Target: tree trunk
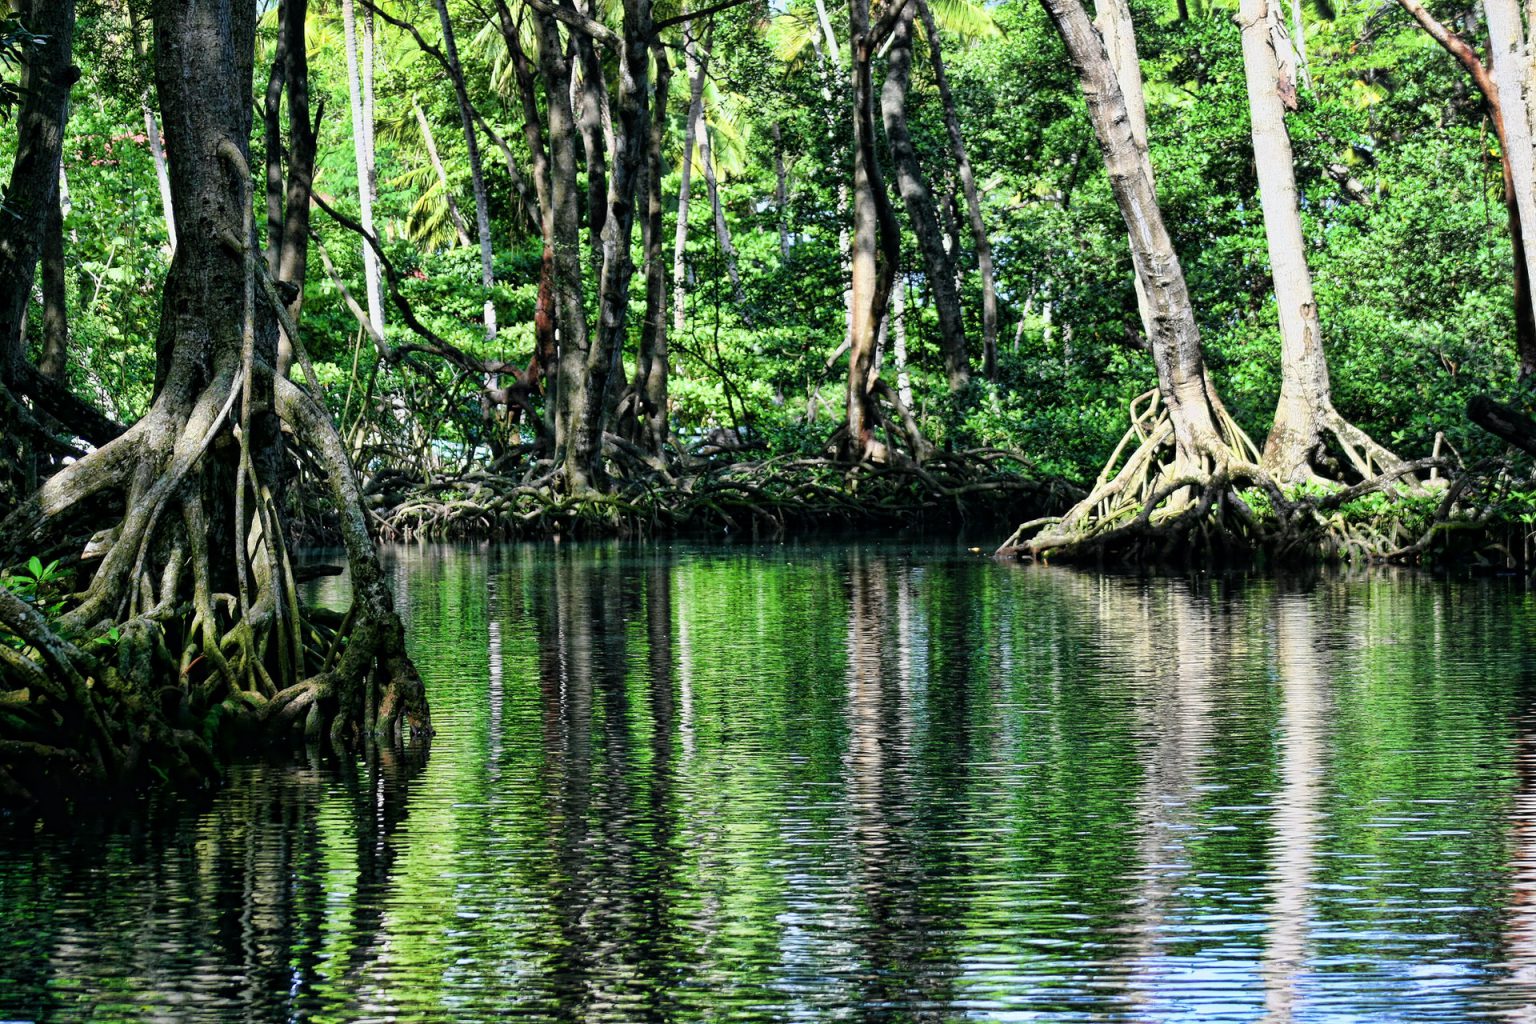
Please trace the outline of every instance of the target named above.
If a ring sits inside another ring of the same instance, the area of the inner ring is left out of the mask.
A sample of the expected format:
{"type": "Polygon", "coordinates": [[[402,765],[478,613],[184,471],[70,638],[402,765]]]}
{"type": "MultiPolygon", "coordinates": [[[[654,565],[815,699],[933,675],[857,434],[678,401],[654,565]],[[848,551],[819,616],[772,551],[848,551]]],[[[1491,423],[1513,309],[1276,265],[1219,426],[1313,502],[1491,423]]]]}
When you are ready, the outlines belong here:
{"type": "Polygon", "coordinates": [[[983,373],[989,379],[995,379],[998,325],[998,306],[992,250],[981,212],[979,196],[974,174],[963,139],[953,95],[949,85],[942,55],[939,31],[926,0],[915,0],[929,42],[935,79],[940,95],[945,123],[964,196],[982,288],[983,318],[983,373]]]}
{"type": "Polygon", "coordinates": [[[543,248],[534,319],[535,333],[535,355],[541,377],[546,383],[546,400],[544,404],[544,430],[539,433],[541,438],[555,435],[556,390],[558,386],[558,355],[554,279],[554,211],[551,193],[549,149],[545,141],[533,70],[522,45],[520,30],[505,0],[497,0],[498,23],[512,62],[523,113],[523,127],[540,215],[540,226],[543,248]]]}
{"type": "Polygon", "coordinates": [[[51,380],[62,382],[66,372],[68,339],[67,291],[62,204],[56,201],[47,212],[41,259],[42,296],[43,300],[43,348],[38,364],[38,371],[51,380]]]}
{"type": "Polygon", "coordinates": [[[642,225],[642,245],[645,260],[646,310],[638,352],[634,387],[637,398],[637,435],[643,448],[659,460],[668,439],[668,379],[669,371],[667,299],[667,272],[663,250],[662,150],[672,70],[664,47],[658,39],[652,48],[656,67],[655,106],[650,121],[644,176],[646,209],[642,225]]]}
{"type": "Polygon", "coordinates": [[[1293,154],[1284,120],[1283,90],[1294,89],[1294,83],[1282,83],[1267,0],[1244,0],[1236,19],[1241,28],[1255,163],[1281,334],[1282,385],[1274,422],[1264,448],[1264,465],[1281,483],[1300,483],[1311,477],[1311,459],[1322,440],[1322,415],[1331,407],[1329,378],[1322,343],[1320,321],[1310,279],[1293,166],[1293,154]]]}
{"type": "Polygon", "coordinates": [[[691,23],[683,24],[685,63],[685,71],[689,81],[690,97],[683,142],[672,271],[673,295],[673,331],[680,336],[686,327],[686,266],[685,259],[696,131],[702,117],[703,96],[713,25],[712,20],[707,27],[702,53],[693,37],[691,23]]]}
{"type": "MultiPolygon", "coordinates": [[[[373,206],[375,185],[374,154],[372,148],[372,104],[365,91],[371,92],[372,80],[371,66],[366,73],[366,81],[360,72],[354,0],[342,0],[348,84],[360,209],[360,222],[367,234],[374,235],[373,206]]],[[[362,247],[369,320],[376,333],[383,334],[382,294],[377,259],[370,246],[364,243],[362,247]]],[[[371,31],[365,31],[363,64],[368,67],[372,62],[371,31]]]]}
{"type": "Polygon", "coordinates": [[[954,264],[946,248],[932,195],[924,178],[907,125],[906,104],[910,83],[913,50],[912,41],[916,12],[909,1],[897,19],[887,54],[887,71],[880,96],[885,130],[897,181],[923,261],[938,317],[940,345],[951,392],[960,392],[969,384],[970,370],[954,264]]]}
{"type": "MultiPolygon", "coordinates": [[[[310,119],[309,88],[306,30],[308,0],[284,0],[286,6],[283,27],[286,40],[285,82],[288,102],[289,152],[282,233],[277,280],[293,289],[286,309],[293,324],[299,323],[302,309],[309,243],[310,201],[317,150],[316,128],[310,119]]],[[[280,330],[276,369],[278,377],[286,377],[294,359],[294,340],[288,337],[286,330],[280,330]]]]}
{"type": "MultiPolygon", "coordinates": [[[[1155,191],[1155,178],[1150,159],[1144,89],[1134,28],[1127,0],[1100,0],[1096,5],[1097,15],[1094,25],[1102,36],[1104,46],[1125,102],[1130,130],[1135,143],[1144,159],[1149,181],[1155,191]]],[[[1144,333],[1150,340],[1152,330],[1150,305],[1141,278],[1137,275],[1133,280],[1138,309],[1144,333]]]]}
{"type": "Polygon", "coordinates": [[[467,246],[472,243],[467,224],[459,208],[435,142],[435,137],[429,121],[420,105],[413,95],[412,100],[413,109],[430,162],[438,178],[458,241],[461,246],[467,246]]]}
{"type": "Polygon", "coordinates": [[[51,211],[57,211],[61,152],[70,91],[80,72],[71,62],[75,14],[75,0],[32,0],[25,27],[45,39],[28,50],[19,85],[23,97],[17,119],[17,146],[5,200],[6,216],[0,219],[0,386],[10,381],[12,366],[24,360],[23,335],[26,313],[51,211]]]}
{"type": "Polygon", "coordinates": [[[1536,308],[1533,304],[1529,266],[1526,257],[1519,199],[1515,189],[1502,107],[1497,86],[1472,47],[1461,37],[1451,32],[1428,12],[1418,0],[1398,0],[1417,22],[1466,69],[1487,104],[1489,118],[1499,141],[1504,200],[1513,253],[1514,272],[1513,293],[1516,328],[1516,349],[1521,378],[1536,374],[1536,308]]]}
{"type": "Polygon", "coordinates": [[[850,36],[852,52],[853,176],[852,196],[854,223],[851,244],[851,314],[848,380],[845,423],[844,457],[853,462],[884,458],[885,454],[873,437],[879,419],[874,394],[878,380],[877,344],[899,255],[898,231],[877,163],[873,111],[873,91],[870,69],[871,50],[868,0],[849,0],[850,36]]]}
{"type": "Polygon", "coordinates": [[[263,131],[265,155],[266,199],[266,262],[269,274],[276,280],[280,275],[280,261],[283,242],[284,200],[283,146],[281,130],[281,112],[287,61],[286,57],[289,38],[286,27],[288,0],[277,0],[277,31],[272,64],[269,73],[263,110],[263,131]]]}
{"type": "Polygon", "coordinates": [[[492,243],[488,199],[473,114],[458,53],[455,37],[445,0],[434,0],[439,19],[448,66],[460,112],[475,204],[477,234],[480,253],[482,285],[486,293],[484,304],[484,329],[487,339],[494,339],[497,334],[496,310],[492,293],[495,285],[492,243]]]}
{"type": "Polygon", "coordinates": [[[594,483],[603,484],[601,442],[607,419],[623,386],[624,370],[623,361],[633,269],[632,246],[637,191],[650,132],[649,75],[652,29],[650,0],[624,0],[623,30],[619,58],[618,118],[611,144],[613,160],[608,193],[609,207],[603,230],[603,261],[598,293],[599,329],[586,363],[589,380],[581,439],[589,447],[582,453],[594,483]]]}
{"type": "Polygon", "coordinates": [[[1281,334],[1282,384],[1274,422],[1264,448],[1262,464],[1280,484],[1303,483],[1313,477],[1313,464],[1322,454],[1325,431],[1338,435],[1362,476],[1371,477],[1370,458],[1385,456],[1363,433],[1345,423],[1333,407],[1319,316],[1310,278],[1294,173],[1293,154],[1285,123],[1286,96],[1294,97],[1295,84],[1285,79],[1278,47],[1286,44],[1277,31],[1279,11],[1269,7],[1269,0],[1244,0],[1236,18],[1241,29],[1255,162],[1281,334]]]}
{"type": "MultiPolygon", "coordinates": [[[[1536,153],[1533,149],[1531,117],[1533,112],[1526,90],[1532,67],[1532,54],[1522,26],[1520,5],[1514,0],[1483,0],[1488,31],[1492,78],[1497,88],[1503,130],[1502,141],[1522,227],[1536,224],[1536,153]]],[[[1522,231],[1519,242],[1523,248],[1526,269],[1536,268],[1536,230],[1522,231]]],[[[1528,297],[1536,318],[1536,290],[1528,289],[1528,297]]],[[[1529,371],[1522,352],[1522,372],[1529,371]]]]}
{"type": "MultiPolygon", "coordinates": [[[[207,782],[213,755],[198,733],[177,727],[182,715],[210,723],[242,718],[289,728],[351,744],[370,726],[387,740],[403,722],[430,732],[421,682],[404,651],[402,629],[368,532],[360,484],[327,415],[312,396],[275,374],[277,319],[287,316],[274,288],[259,306],[255,282],[265,280],[256,254],[249,149],[256,0],[164,0],[155,19],[158,91],[170,138],[169,171],[180,242],[166,278],[157,343],[170,366],[148,414],[123,435],[62,469],[0,525],[0,559],[10,562],[18,544],[64,547],[121,510],[90,581],[49,621],[0,587],[0,620],[38,654],[48,673],[18,655],[0,666],[7,690],[16,673],[33,682],[59,681],[29,699],[45,699],[50,720],[64,723],[47,741],[68,752],[72,781],[98,787],[129,785],[152,775],[207,782]],[[354,604],[334,638],[313,646],[319,622],[302,616],[277,491],[286,446],[279,417],[329,482],[348,557],[354,604]]],[[[0,783],[48,781],[7,743],[0,757],[0,783]]]]}
{"type": "Polygon", "coordinates": [[[1169,411],[1179,465],[1196,466],[1223,447],[1217,424],[1215,393],[1206,376],[1199,332],[1182,269],[1165,226],[1155,194],[1147,151],[1134,134],[1132,118],[1105,45],[1078,0],[1041,0],[1064,42],[1081,86],[1106,165],[1110,183],[1128,230],[1134,269],[1148,303],[1149,341],[1158,375],[1160,393],[1169,411]]]}
{"type": "Polygon", "coordinates": [[[600,260],[602,255],[602,234],[607,215],[608,193],[607,169],[608,147],[604,129],[603,109],[605,105],[606,84],[601,60],[591,39],[582,32],[576,31],[571,33],[579,59],[579,125],[583,145],[587,175],[587,211],[590,245],[595,258],[600,260]]]}
{"type": "Polygon", "coordinates": [[[591,490],[599,468],[593,463],[601,439],[586,437],[589,382],[587,368],[591,345],[582,282],[580,190],[575,142],[576,128],[569,99],[571,71],[554,17],[531,11],[539,43],[539,65],[547,96],[551,186],[553,294],[559,333],[555,441],[566,491],[575,495],[591,490]]]}

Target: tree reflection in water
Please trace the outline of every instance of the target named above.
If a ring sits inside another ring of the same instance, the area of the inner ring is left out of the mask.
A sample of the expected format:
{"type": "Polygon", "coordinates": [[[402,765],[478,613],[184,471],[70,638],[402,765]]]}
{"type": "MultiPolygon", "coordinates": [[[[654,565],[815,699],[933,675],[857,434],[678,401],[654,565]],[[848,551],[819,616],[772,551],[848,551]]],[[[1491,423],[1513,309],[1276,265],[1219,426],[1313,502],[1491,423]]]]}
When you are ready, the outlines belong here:
{"type": "Polygon", "coordinates": [[[1445,1021],[1522,1012],[1536,986],[1531,760],[1524,752],[1536,655],[1536,609],[1496,586],[1378,575],[1301,580],[1139,577],[1004,566],[943,551],[794,546],[686,551],[612,545],[400,550],[394,565],[414,651],[433,690],[439,732],[426,763],[322,758],[241,766],[221,793],[84,835],[78,826],[0,838],[0,1018],[223,1020],[710,1021],[1035,1019],[1061,1022],[1361,1018],[1445,1021]]]}

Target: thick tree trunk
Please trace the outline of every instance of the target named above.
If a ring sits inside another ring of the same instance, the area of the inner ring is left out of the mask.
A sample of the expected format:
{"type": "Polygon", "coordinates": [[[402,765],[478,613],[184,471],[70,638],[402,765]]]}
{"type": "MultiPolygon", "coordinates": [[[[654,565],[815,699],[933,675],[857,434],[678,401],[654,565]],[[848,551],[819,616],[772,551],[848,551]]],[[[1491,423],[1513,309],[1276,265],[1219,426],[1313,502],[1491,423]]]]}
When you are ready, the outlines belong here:
{"type": "MultiPolygon", "coordinates": [[[[288,162],[282,236],[276,279],[292,288],[287,310],[290,320],[297,325],[301,315],[309,245],[310,201],[317,150],[316,128],[310,119],[306,26],[308,0],[285,0],[286,7],[283,28],[286,39],[285,85],[287,94],[289,127],[288,162]]],[[[293,362],[295,341],[280,329],[276,371],[281,378],[287,375],[293,362]]]]}
{"type": "Polygon", "coordinates": [[[982,290],[983,318],[983,374],[989,379],[995,379],[998,327],[998,306],[993,258],[990,241],[982,216],[978,188],[961,131],[954,98],[950,88],[942,55],[939,31],[926,0],[915,0],[929,42],[935,79],[940,95],[945,123],[966,205],[982,290]]]}
{"type": "Polygon", "coordinates": [[[873,435],[879,419],[874,393],[878,382],[877,344],[899,255],[899,234],[877,163],[873,110],[873,90],[870,70],[871,48],[868,0],[849,0],[850,36],[852,52],[853,178],[852,196],[854,223],[851,244],[851,312],[848,385],[846,399],[844,457],[854,462],[885,457],[873,435]]]}
{"type": "Polygon", "coordinates": [[[1274,422],[1264,448],[1264,465],[1280,483],[1298,483],[1310,478],[1312,458],[1322,440],[1324,414],[1331,409],[1330,387],[1318,313],[1307,264],[1293,164],[1293,154],[1284,120],[1283,90],[1294,89],[1294,83],[1282,83],[1267,0],[1244,0],[1236,19],[1241,28],[1255,163],[1281,334],[1282,385],[1274,422]]]}
{"type": "MultiPolygon", "coordinates": [[[[253,718],[318,737],[329,719],[333,741],[354,741],[370,727],[390,737],[403,721],[429,732],[421,683],[404,651],[402,630],[367,530],[360,485],[326,413],[296,385],[275,375],[278,319],[287,316],[274,287],[258,305],[257,281],[265,279],[256,254],[249,148],[256,0],[161,0],[155,19],[158,90],[170,139],[169,168],[180,241],[165,282],[158,342],[169,368],[148,414],[121,436],[63,468],[0,526],[0,558],[11,560],[18,544],[66,547],[121,508],[89,583],[50,621],[0,588],[0,621],[38,653],[39,665],[20,655],[0,663],[7,690],[16,677],[42,685],[29,696],[59,728],[46,735],[77,783],[98,787],[127,786],[152,774],[205,783],[212,771],[210,750],[197,733],[177,727],[182,715],[208,722],[253,718]],[[285,446],[279,416],[330,484],[349,563],[355,605],[331,641],[313,645],[320,621],[301,614],[277,491],[285,446]]],[[[29,744],[6,743],[0,750],[0,791],[14,797],[17,777],[58,785],[17,750],[29,744]]]]}
{"type": "Polygon", "coordinates": [[[0,386],[10,381],[12,366],[24,360],[23,337],[25,319],[50,213],[58,209],[59,170],[70,89],[80,74],[71,62],[75,14],[75,0],[32,0],[24,22],[29,30],[45,38],[28,52],[19,83],[23,99],[16,121],[17,146],[9,184],[5,192],[6,217],[0,218],[0,386]]]}
{"type": "Polygon", "coordinates": [[[681,336],[686,326],[686,251],[694,153],[696,146],[696,130],[702,117],[704,86],[712,36],[712,21],[707,28],[702,52],[693,37],[691,22],[683,25],[685,61],[685,68],[690,90],[682,154],[672,270],[673,298],[673,331],[681,336]]]}
{"type": "Polygon", "coordinates": [[[1294,96],[1295,84],[1285,79],[1281,68],[1294,63],[1276,48],[1285,45],[1277,10],[1269,7],[1270,0],[1244,0],[1236,17],[1241,31],[1255,161],[1281,335],[1282,384],[1274,421],[1264,448],[1262,464],[1275,480],[1288,485],[1312,479],[1314,462],[1321,461],[1325,432],[1338,437],[1361,476],[1372,477],[1372,458],[1381,469],[1398,462],[1334,410],[1319,315],[1308,268],[1294,170],[1292,149],[1285,123],[1286,96],[1294,96]]]}
{"type": "Polygon", "coordinates": [[[586,364],[589,382],[581,436],[589,448],[582,454],[594,483],[602,484],[601,440],[610,414],[623,387],[625,371],[623,362],[631,285],[635,269],[632,254],[637,189],[645,162],[650,130],[649,75],[652,29],[650,0],[624,0],[623,34],[619,47],[617,120],[610,144],[613,158],[608,194],[609,207],[603,230],[603,261],[598,293],[599,327],[586,364]]]}
{"type": "Polygon", "coordinates": [[[1182,269],[1157,203],[1147,151],[1132,130],[1133,121],[1104,43],[1078,0],[1041,0],[1065,44],[1080,83],[1108,171],[1110,183],[1128,230],[1134,269],[1148,304],[1149,338],[1163,400],[1167,404],[1180,465],[1195,466],[1222,447],[1214,390],[1207,379],[1199,334],[1182,269]]]}
{"type": "Polygon", "coordinates": [[[1513,294],[1516,329],[1516,349],[1521,378],[1536,374],[1536,309],[1532,300],[1530,268],[1527,262],[1519,199],[1516,193],[1510,159],[1510,151],[1498,89],[1487,69],[1469,43],[1437,21],[1417,0],[1398,1],[1432,37],[1458,61],[1469,74],[1487,104],[1489,119],[1499,140],[1504,200],[1509,231],[1512,244],[1514,269],[1513,294]]]}
{"type": "MultiPolygon", "coordinates": [[[[1488,31],[1492,78],[1497,88],[1503,130],[1502,141],[1522,227],[1536,224],[1536,153],[1533,149],[1532,116],[1534,112],[1527,91],[1532,70],[1532,54],[1522,23],[1520,5],[1514,0],[1483,0],[1488,31]]],[[[1528,271],[1536,267],[1536,230],[1522,230],[1520,239],[1528,271]]],[[[1528,296],[1536,317],[1536,290],[1529,290],[1528,296]]],[[[1530,372],[1524,361],[1522,353],[1522,372],[1530,372]]]]}
{"type": "Polygon", "coordinates": [[[480,255],[482,286],[486,292],[484,304],[484,332],[489,340],[497,336],[496,310],[492,293],[495,285],[489,204],[473,114],[458,53],[455,36],[445,0],[434,0],[443,38],[444,50],[461,117],[476,213],[476,224],[480,255]]]}
{"type": "MultiPolygon", "coordinates": [[[[349,98],[360,207],[360,222],[367,234],[374,235],[373,206],[375,185],[374,154],[371,146],[372,134],[372,104],[365,91],[365,84],[371,92],[372,80],[371,66],[366,73],[366,80],[360,70],[360,63],[366,67],[372,64],[371,32],[364,33],[371,38],[365,41],[363,57],[360,61],[354,0],[342,0],[349,98]]],[[[383,333],[382,295],[377,257],[365,242],[362,247],[369,320],[376,333],[383,333]]]]}
{"type": "Polygon", "coordinates": [[[552,289],[559,331],[559,344],[555,441],[566,491],[579,494],[591,490],[601,468],[593,463],[601,439],[588,436],[588,421],[585,416],[590,388],[587,366],[592,347],[582,285],[581,228],[581,192],[578,177],[575,138],[577,131],[569,99],[571,71],[554,18],[535,11],[531,12],[539,42],[539,65],[547,95],[552,219],[552,289]]]}
{"type": "Polygon", "coordinates": [[[413,111],[431,164],[439,181],[459,245],[466,246],[473,244],[467,224],[460,210],[440,155],[430,123],[419,103],[412,97],[413,111]]]}

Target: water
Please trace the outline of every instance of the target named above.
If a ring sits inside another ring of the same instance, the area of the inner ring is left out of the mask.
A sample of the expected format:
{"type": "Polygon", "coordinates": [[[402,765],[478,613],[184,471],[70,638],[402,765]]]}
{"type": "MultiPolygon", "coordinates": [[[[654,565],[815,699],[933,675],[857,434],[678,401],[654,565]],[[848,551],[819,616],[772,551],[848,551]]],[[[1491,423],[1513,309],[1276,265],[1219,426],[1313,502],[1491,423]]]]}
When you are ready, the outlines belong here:
{"type": "Polygon", "coordinates": [[[1455,583],[1389,572],[1295,580],[1116,576],[995,564],[959,549],[827,546],[706,549],[550,545],[499,549],[405,549],[394,554],[400,599],[440,732],[426,760],[246,764],[211,802],[160,809],[148,823],[0,836],[0,1020],[300,1021],[1455,1021],[1536,1016],[1536,599],[1505,581],[1455,583]]]}

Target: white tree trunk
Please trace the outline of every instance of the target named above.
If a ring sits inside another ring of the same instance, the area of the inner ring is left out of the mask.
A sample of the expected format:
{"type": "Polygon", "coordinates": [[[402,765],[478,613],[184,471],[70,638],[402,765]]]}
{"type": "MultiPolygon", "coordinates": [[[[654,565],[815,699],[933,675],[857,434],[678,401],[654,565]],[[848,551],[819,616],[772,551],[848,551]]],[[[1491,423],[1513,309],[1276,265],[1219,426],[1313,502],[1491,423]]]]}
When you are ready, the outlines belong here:
{"type": "Polygon", "coordinates": [[[1265,447],[1265,465],[1281,482],[1299,483],[1311,476],[1309,457],[1321,437],[1324,413],[1331,408],[1329,375],[1322,347],[1321,329],[1306,256],[1291,147],[1285,122],[1285,95],[1293,95],[1294,84],[1284,80],[1278,47],[1287,44],[1275,38],[1269,0],[1244,0],[1236,17],[1241,29],[1253,148],[1281,336],[1282,384],[1274,424],[1265,447]]]}
{"type": "MultiPolygon", "coordinates": [[[[1525,36],[1518,0],[1482,0],[1489,33],[1492,74],[1498,90],[1509,154],[1509,164],[1522,225],[1536,225],[1536,153],[1533,149],[1532,108],[1529,88],[1532,65],[1529,43],[1525,36]]],[[[1522,234],[1527,267],[1536,267],[1536,229],[1527,228],[1522,234]]],[[[1536,312],[1536,289],[1532,289],[1531,301],[1536,312]]]]}
{"type": "MultiPolygon", "coordinates": [[[[360,72],[354,0],[342,0],[348,83],[359,196],[361,225],[370,234],[374,234],[373,219],[373,155],[369,145],[371,132],[369,104],[365,98],[360,72]]],[[[378,264],[371,246],[364,242],[362,249],[370,323],[376,333],[382,334],[383,320],[378,264]]],[[[364,58],[372,57],[370,44],[364,58]]]]}
{"type": "MultiPolygon", "coordinates": [[[[1144,86],[1139,63],[1139,53],[1127,0],[1097,0],[1095,22],[1124,100],[1131,136],[1144,167],[1148,182],[1155,188],[1155,178],[1150,160],[1144,86]]],[[[1153,331],[1150,306],[1140,276],[1132,276],[1144,335],[1150,339],[1153,331]]]]}

